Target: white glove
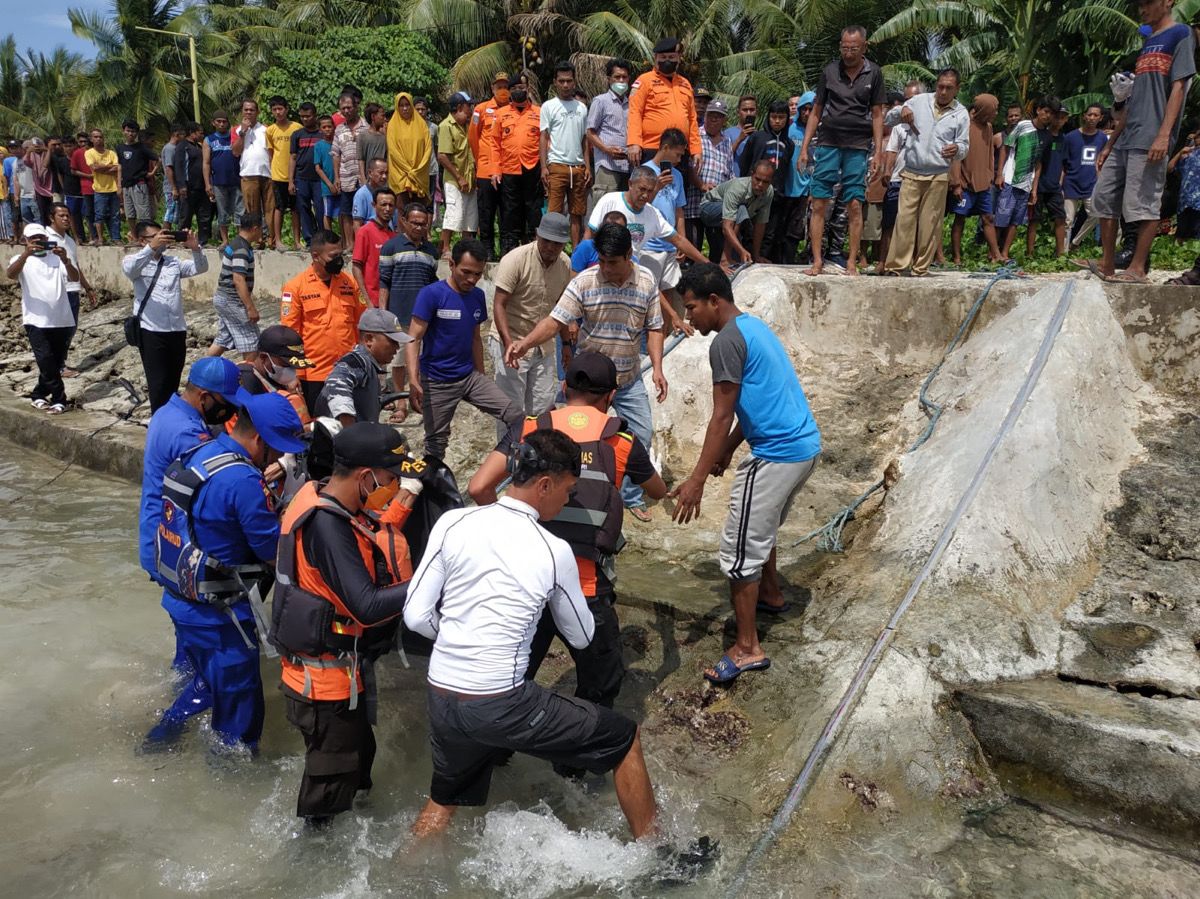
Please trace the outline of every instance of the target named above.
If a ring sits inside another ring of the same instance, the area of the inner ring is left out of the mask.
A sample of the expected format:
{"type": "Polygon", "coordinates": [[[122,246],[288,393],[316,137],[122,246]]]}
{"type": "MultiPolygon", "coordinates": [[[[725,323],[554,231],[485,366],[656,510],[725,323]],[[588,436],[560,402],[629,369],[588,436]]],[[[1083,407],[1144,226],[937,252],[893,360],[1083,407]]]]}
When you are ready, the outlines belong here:
{"type": "Polygon", "coordinates": [[[419,495],[423,488],[423,484],[419,479],[402,477],[399,480],[400,489],[406,491],[414,496],[419,495]]]}
{"type": "Polygon", "coordinates": [[[1133,73],[1119,72],[1113,75],[1110,80],[1110,87],[1114,101],[1118,103],[1123,102],[1129,98],[1133,91],[1134,81],[1135,77],[1133,73]]]}

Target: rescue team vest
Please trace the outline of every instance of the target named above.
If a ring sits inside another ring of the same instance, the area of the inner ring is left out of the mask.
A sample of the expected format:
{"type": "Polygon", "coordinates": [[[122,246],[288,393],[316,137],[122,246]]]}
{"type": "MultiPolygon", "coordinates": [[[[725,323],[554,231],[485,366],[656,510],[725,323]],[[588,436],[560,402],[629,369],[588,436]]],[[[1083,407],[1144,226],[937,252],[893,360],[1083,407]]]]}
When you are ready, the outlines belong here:
{"type": "Polygon", "coordinates": [[[524,436],[538,429],[554,429],[572,438],[581,448],[581,470],[574,495],[552,521],[544,523],[549,531],[569,543],[576,557],[596,563],[620,551],[624,544],[622,529],[624,507],[619,491],[633,444],[633,436],[623,429],[624,421],[589,406],[568,406],[547,412],[536,418],[526,418],[523,431],[524,436]]]}
{"type": "Polygon", "coordinates": [[[163,512],[156,536],[156,568],[160,582],[174,595],[190,602],[225,610],[246,596],[251,584],[270,575],[270,569],[262,564],[228,565],[204,551],[195,537],[193,509],[201,490],[219,472],[239,465],[249,467],[259,478],[262,474],[244,455],[231,452],[222,453],[194,465],[190,461],[196,450],[208,443],[202,443],[186,452],[168,467],[163,479],[163,512]]]}
{"type": "Polygon", "coordinates": [[[360,624],[314,566],[305,557],[302,542],[302,529],[320,509],[346,520],[352,528],[362,557],[376,584],[388,585],[411,580],[412,570],[407,544],[398,528],[384,524],[376,531],[334,501],[319,495],[317,482],[311,480],[296,494],[284,518],[276,568],[276,581],[269,638],[282,655],[282,681],[301,695],[320,700],[349,699],[355,709],[362,684],[358,663],[360,654],[373,658],[385,653],[393,642],[399,618],[369,627],[360,624]]]}

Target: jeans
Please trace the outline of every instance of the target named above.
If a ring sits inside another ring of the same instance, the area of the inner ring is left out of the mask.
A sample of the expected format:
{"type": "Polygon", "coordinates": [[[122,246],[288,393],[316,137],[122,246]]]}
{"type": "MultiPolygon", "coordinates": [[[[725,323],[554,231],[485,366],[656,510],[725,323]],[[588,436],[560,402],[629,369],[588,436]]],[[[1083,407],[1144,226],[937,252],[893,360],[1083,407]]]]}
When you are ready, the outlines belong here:
{"type": "Polygon", "coordinates": [[[219,226],[233,224],[234,231],[238,229],[240,219],[244,212],[243,198],[239,186],[219,186],[214,186],[214,193],[217,211],[217,222],[219,226]]]}
{"type": "Polygon", "coordinates": [[[71,338],[74,332],[73,327],[41,328],[26,324],[25,328],[39,373],[38,381],[31,393],[31,399],[44,399],[53,404],[66,404],[66,397],[61,371],[65,364],[71,338]]]}
{"type": "Polygon", "coordinates": [[[139,350],[147,382],[151,414],[166,403],[178,390],[185,361],[187,331],[161,332],[149,331],[143,328],[140,333],[139,350]]]}
{"type": "Polygon", "coordinates": [[[310,243],[314,231],[322,227],[323,215],[318,216],[318,209],[323,213],[323,206],[320,189],[321,185],[320,181],[307,181],[297,178],[295,182],[296,188],[295,198],[300,217],[302,235],[306,245],[310,243]]]}
{"type": "Polygon", "coordinates": [[[71,213],[73,223],[76,234],[77,240],[81,242],[87,242],[92,238],[93,230],[93,195],[70,196],[66,196],[66,203],[71,213]]]}
{"type": "Polygon", "coordinates": [[[38,223],[42,223],[39,207],[34,197],[21,197],[19,205],[20,218],[23,224],[38,223]]]}
{"type": "MultiPolygon", "coordinates": [[[[642,379],[639,375],[634,381],[616,391],[611,407],[613,412],[624,419],[630,429],[649,451],[653,430],[652,415],[649,396],[642,379]]],[[[641,505],[644,501],[642,488],[634,483],[626,476],[623,481],[621,491],[624,504],[628,507],[641,505]]]]}
{"type": "Polygon", "coordinates": [[[96,192],[93,196],[94,208],[94,222],[96,223],[97,237],[103,241],[103,227],[107,223],[109,234],[109,239],[116,244],[121,241],[120,209],[117,192],[105,193],[96,192]]]}

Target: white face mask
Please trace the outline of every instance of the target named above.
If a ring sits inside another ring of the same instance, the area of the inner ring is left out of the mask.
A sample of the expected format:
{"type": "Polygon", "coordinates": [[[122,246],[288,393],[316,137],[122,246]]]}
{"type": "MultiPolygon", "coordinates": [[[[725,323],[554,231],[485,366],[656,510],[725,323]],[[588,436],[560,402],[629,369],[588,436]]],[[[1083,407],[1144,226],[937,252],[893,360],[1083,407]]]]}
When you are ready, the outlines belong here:
{"type": "Polygon", "coordinates": [[[267,373],[269,378],[277,384],[281,386],[289,385],[295,382],[297,378],[296,370],[294,368],[285,366],[276,366],[268,360],[267,365],[267,373]]]}

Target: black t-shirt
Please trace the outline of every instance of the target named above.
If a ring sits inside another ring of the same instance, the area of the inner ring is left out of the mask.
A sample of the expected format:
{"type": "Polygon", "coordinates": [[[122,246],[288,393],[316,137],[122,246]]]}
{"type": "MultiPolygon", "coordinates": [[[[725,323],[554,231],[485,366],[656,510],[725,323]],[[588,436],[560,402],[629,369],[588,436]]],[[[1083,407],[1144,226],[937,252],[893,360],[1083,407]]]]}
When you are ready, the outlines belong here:
{"type": "Polygon", "coordinates": [[[823,70],[816,92],[815,103],[822,105],[822,116],[816,138],[820,146],[846,149],[869,150],[873,141],[872,107],[882,105],[887,97],[881,68],[866,59],[857,77],[852,81],[847,77],[840,58],[832,61],[823,70]]]}
{"type": "Polygon", "coordinates": [[[79,178],[71,174],[70,158],[67,154],[51,155],[51,166],[53,174],[55,192],[64,194],[66,196],[82,196],[82,191],[79,178]]]}
{"type": "MultiPolygon", "coordinates": [[[[626,465],[626,473],[634,484],[643,485],[657,474],[647,450],[638,438],[634,435],[633,444],[626,465]]],[[[512,447],[522,441],[525,419],[519,419],[511,425],[495,448],[497,452],[507,456],[512,447]]]]}
{"type": "Polygon", "coordinates": [[[183,140],[177,145],[174,168],[176,184],[185,186],[189,191],[200,190],[205,190],[205,184],[203,176],[203,159],[201,147],[189,140],[183,140]]]}
{"type": "Polygon", "coordinates": [[[310,131],[302,128],[291,134],[291,150],[292,156],[295,161],[295,179],[299,180],[315,182],[319,181],[314,158],[316,144],[324,138],[319,130],[310,131]]]}
{"type": "MultiPolygon", "coordinates": [[[[141,143],[135,144],[120,144],[115,148],[118,157],[121,176],[121,187],[130,187],[147,179],[150,162],[159,159],[158,154],[141,143]]],[[[201,185],[203,179],[201,174],[201,185]]]]}

